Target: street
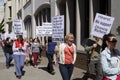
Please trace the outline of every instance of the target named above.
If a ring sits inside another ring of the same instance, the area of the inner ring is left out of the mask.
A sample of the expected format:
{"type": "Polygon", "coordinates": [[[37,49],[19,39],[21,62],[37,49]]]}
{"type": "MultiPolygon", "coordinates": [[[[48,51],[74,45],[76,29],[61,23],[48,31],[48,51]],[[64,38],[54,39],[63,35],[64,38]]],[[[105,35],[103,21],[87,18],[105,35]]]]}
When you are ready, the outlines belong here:
{"type": "MultiPolygon", "coordinates": [[[[46,69],[47,63],[47,59],[46,57],[42,57],[41,63],[39,64],[37,68],[33,68],[35,67],[29,65],[24,67],[24,74],[21,79],[22,80],[62,80],[61,76],[59,72],[58,65],[56,65],[54,66],[56,74],[55,72],[55,75],[52,75],[48,73],[46,69]]],[[[2,50],[0,46],[0,80],[18,80],[15,75],[14,72],[15,74],[15,69],[14,65],[12,66],[8,69],[6,69],[5,65],[5,61],[4,52],[3,54],[2,50]]],[[[72,77],[72,80],[81,80],[80,78],[83,76],[85,71],[81,69],[75,67],[74,70],[72,77]]],[[[13,60],[12,63],[14,64],[13,60]]]]}

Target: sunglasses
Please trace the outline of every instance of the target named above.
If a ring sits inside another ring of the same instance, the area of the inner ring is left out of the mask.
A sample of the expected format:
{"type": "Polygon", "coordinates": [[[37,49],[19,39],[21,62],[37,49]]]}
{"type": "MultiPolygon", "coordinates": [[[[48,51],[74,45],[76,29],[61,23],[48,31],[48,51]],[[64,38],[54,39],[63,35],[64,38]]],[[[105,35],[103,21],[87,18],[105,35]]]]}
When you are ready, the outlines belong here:
{"type": "Polygon", "coordinates": [[[111,41],[108,42],[114,43],[118,42],[116,41],[118,40],[114,39],[111,41]]]}
{"type": "Polygon", "coordinates": [[[69,42],[73,42],[73,40],[68,40],[69,42]]]}

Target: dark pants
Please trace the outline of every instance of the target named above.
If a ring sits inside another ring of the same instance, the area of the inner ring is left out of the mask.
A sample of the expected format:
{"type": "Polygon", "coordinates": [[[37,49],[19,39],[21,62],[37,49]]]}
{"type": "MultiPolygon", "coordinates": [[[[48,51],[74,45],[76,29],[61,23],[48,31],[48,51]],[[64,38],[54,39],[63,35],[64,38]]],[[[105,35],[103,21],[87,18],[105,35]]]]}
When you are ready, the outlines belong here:
{"type": "Polygon", "coordinates": [[[89,67],[88,72],[88,73],[93,74],[95,73],[95,80],[102,80],[103,77],[102,68],[100,61],[101,60],[91,60],[89,64],[88,65],[88,69],[89,67]]]}
{"type": "Polygon", "coordinates": [[[73,72],[74,66],[73,64],[59,64],[59,68],[61,75],[63,79],[64,80],[70,80],[71,77],[73,72]]]}
{"type": "Polygon", "coordinates": [[[48,63],[47,68],[49,72],[50,72],[54,71],[53,64],[53,54],[46,54],[46,55],[48,59],[48,63]]]}
{"type": "Polygon", "coordinates": [[[9,53],[5,53],[6,61],[6,67],[9,68],[10,66],[10,62],[12,61],[13,57],[13,55],[9,53]]]}

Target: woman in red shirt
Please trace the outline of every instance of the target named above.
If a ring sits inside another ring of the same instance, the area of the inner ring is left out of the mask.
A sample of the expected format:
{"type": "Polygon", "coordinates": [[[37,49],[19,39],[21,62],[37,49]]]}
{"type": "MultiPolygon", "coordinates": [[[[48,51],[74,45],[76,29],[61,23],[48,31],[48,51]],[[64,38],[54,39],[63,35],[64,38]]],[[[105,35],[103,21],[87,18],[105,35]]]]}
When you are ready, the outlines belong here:
{"type": "Polygon", "coordinates": [[[17,38],[17,39],[18,40],[14,41],[12,49],[13,49],[14,60],[15,64],[15,69],[16,77],[20,79],[22,76],[23,69],[24,65],[25,56],[26,46],[24,41],[22,35],[18,35],[17,38]]]}
{"type": "Polygon", "coordinates": [[[64,80],[70,80],[72,73],[73,73],[74,65],[76,58],[76,47],[74,43],[72,42],[74,42],[74,38],[73,34],[70,33],[66,35],[65,38],[65,43],[61,43],[59,46],[59,54],[58,52],[59,56],[59,68],[61,75],[63,79],[64,80]]]}

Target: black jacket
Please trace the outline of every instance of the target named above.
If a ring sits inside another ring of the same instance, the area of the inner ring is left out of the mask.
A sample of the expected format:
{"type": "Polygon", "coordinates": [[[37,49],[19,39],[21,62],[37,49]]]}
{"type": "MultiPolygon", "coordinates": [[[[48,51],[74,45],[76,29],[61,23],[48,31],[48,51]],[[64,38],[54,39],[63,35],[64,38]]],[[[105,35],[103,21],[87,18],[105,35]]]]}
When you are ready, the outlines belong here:
{"type": "Polygon", "coordinates": [[[12,44],[13,46],[12,42],[5,42],[4,45],[5,43],[4,49],[5,53],[9,53],[12,54],[13,53],[12,48],[12,44]]]}

